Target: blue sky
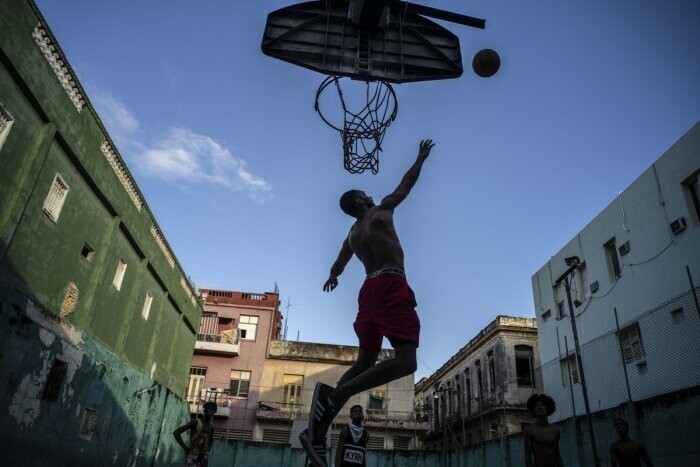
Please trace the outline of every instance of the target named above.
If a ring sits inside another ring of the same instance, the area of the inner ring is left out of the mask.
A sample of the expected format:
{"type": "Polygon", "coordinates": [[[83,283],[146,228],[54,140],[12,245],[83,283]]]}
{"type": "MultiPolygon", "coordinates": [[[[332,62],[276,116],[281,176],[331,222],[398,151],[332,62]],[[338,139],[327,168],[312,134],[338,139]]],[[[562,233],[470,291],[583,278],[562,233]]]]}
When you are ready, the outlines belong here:
{"type": "Polygon", "coordinates": [[[465,73],[460,79],[396,85],[400,112],[385,136],[379,174],[350,175],[343,170],[340,136],[324,125],[312,107],[315,93],[324,76],[262,55],[260,43],[267,13],[289,3],[285,1],[149,1],[37,0],[39,6],[126,161],[184,269],[199,286],[256,292],[271,291],[277,282],[284,302],[291,300],[287,337],[307,341],[357,345],[352,327],[363,270],[357,259],[350,263],[332,294],[320,291],[352,220],[338,209],[338,197],[349,188],[361,188],[378,199],[392,191],[414,159],[420,138],[431,138],[437,143],[413,192],[395,212],[395,221],[406,255],[407,274],[418,299],[422,328],[417,379],[435,370],[498,314],[534,317],[530,276],[700,118],[700,3],[694,0],[565,2],[552,0],[517,2],[502,0],[424,0],[423,4],[487,19],[486,31],[442,23],[460,37],[465,73]],[[499,73],[490,79],[479,78],[470,70],[471,57],[481,48],[497,49],[503,61],[499,73]]]}

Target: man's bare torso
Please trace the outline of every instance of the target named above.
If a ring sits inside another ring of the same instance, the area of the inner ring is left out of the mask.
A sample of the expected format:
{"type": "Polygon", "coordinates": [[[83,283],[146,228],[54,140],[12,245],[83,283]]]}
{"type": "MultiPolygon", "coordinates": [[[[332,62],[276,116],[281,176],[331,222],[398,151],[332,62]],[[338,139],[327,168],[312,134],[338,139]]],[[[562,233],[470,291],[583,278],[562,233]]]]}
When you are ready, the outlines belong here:
{"type": "Polygon", "coordinates": [[[616,456],[619,467],[641,467],[642,447],[640,444],[632,440],[624,441],[621,440],[616,442],[611,446],[611,450],[616,456]]]}
{"type": "Polygon", "coordinates": [[[379,205],[368,209],[361,219],[357,220],[350,230],[348,237],[349,245],[353,252],[363,264],[368,275],[384,268],[398,268],[404,271],[404,254],[393,223],[393,209],[381,209],[379,205]]]}
{"type": "Polygon", "coordinates": [[[560,435],[559,429],[553,425],[542,426],[534,424],[527,427],[528,433],[525,435],[530,437],[531,441],[535,467],[558,467],[557,445],[560,435]]]}

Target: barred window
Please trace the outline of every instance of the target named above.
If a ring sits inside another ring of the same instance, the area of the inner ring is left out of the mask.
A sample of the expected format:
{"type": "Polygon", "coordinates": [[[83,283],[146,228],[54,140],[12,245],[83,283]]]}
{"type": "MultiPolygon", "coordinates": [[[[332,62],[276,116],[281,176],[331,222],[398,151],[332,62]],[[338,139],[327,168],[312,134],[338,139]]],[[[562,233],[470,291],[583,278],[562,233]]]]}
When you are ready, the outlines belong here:
{"type": "Polygon", "coordinates": [[[9,112],[0,104],[0,149],[1,149],[9,133],[11,127],[13,123],[13,119],[9,112]]]}
{"type": "Polygon", "coordinates": [[[59,217],[67,195],[70,188],[58,172],[55,176],[43,205],[43,212],[55,223],[57,223],[59,217]]]}
{"type": "Polygon", "coordinates": [[[117,266],[113,280],[113,286],[118,290],[122,289],[121,288],[127,266],[126,261],[121,257],[117,266]]]}
{"type": "Polygon", "coordinates": [[[576,355],[573,354],[566,357],[561,360],[562,374],[563,378],[564,386],[569,386],[569,383],[577,384],[580,383],[578,367],[576,355]]]}
{"type": "Polygon", "coordinates": [[[638,323],[635,323],[621,330],[619,334],[619,338],[623,356],[624,363],[626,364],[645,359],[645,352],[638,323]]]}
{"type": "Polygon", "coordinates": [[[146,294],[146,295],[143,306],[141,315],[144,320],[148,320],[153,299],[153,295],[152,295],[149,290],[146,294]]]}

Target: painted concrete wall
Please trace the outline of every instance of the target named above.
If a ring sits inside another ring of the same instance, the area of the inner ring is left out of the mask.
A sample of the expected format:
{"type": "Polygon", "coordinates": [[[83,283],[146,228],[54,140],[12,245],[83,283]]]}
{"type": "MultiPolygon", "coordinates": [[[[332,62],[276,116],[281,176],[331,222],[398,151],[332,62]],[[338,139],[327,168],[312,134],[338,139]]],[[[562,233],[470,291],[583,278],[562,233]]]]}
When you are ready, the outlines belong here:
{"type": "MultiPolygon", "coordinates": [[[[556,303],[567,299],[563,286],[553,287],[554,280],[566,270],[564,258],[575,255],[585,262],[584,270],[578,270],[574,285],[574,297],[583,303],[575,309],[579,338],[582,346],[616,330],[615,308],[621,327],[639,321],[648,363],[643,376],[644,391],[633,399],[700,384],[697,362],[700,358],[700,349],[691,343],[698,340],[697,311],[691,300],[685,308],[689,321],[684,325],[674,326],[669,320],[648,320],[648,326],[639,320],[642,315],[691,289],[686,269],[687,265],[697,287],[700,278],[700,221],[690,198],[686,182],[700,171],[700,124],[696,124],[648,169],[631,184],[532,277],[532,283],[546,393],[559,391],[562,379],[561,370],[557,362],[567,346],[571,353],[574,346],[568,307],[565,319],[557,319],[556,303]],[[630,252],[619,256],[622,276],[612,277],[603,245],[614,237],[618,247],[629,240],[630,252]],[[677,235],[671,232],[669,223],[683,217],[688,227],[677,235]],[[667,382],[686,376],[692,377],[690,381],[668,388],[667,382]],[[591,285],[598,282],[598,291],[591,292],[591,285]],[[668,351],[684,342],[683,348],[668,351]]],[[[613,389],[624,391],[624,372],[620,369],[618,349],[611,338],[609,349],[584,363],[586,378],[590,375],[592,388],[610,386],[611,381],[616,381],[613,389]]],[[[608,407],[620,401],[609,401],[601,394],[600,407],[608,407]]],[[[638,378],[639,374],[631,364],[630,376],[638,378]]],[[[573,413],[562,411],[561,416],[566,417],[573,413]]]]}
{"type": "Polygon", "coordinates": [[[39,10],[30,0],[4,0],[0,20],[0,104],[14,119],[0,152],[0,410],[0,433],[4,463],[16,465],[153,465],[181,463],[181,449],[175,449],[170,432],[188,419],[183,393],[195,339],[194,323],[199,323],[202,309],[140,192],[39,10]],[[50,220],[42,208],[57,173],[69,187],[59,218],[50,220]],[[56,362],[65,364],[65,374],[57,379],[58,400],[46,400],[47,383],[56,362]],[[119,259],[128,263],[121,287],[112,285],[119,259]],[[147,318],[142,313],[147,291],[154,299],[147,318]],[[89,258],[83,255],[86,243],[94,250],[89,258]]]}
{"type": "Polygon", "coordinates": [[[153,371],[157,380],[176,393],[184,391],[195,334],[193,323],[199,323],[201,307],[192,296],[183,271],[159,232],[154,218],[118,153],[114,152],[112,162],[122,168],[117,173],[101,149],[102,145],[111,141],[50,30],[33,3],[27,0],[11,0],[4,3],[0,24],[0,103],[15,119],[0,153],[0,263],[12,263],[12,270],[6,269],[8,279],[34,300],[57,314],[145,372],[153,371]],[[45,33],[42,40],[50,41],[68,79],[73,79],[71,89],[85,101],[79,111],[35,40],[37,23],[45,33]],[[54,223],[41,209],[56,175],[60,174],[69,188],[60,216],[54,223]],[[117,290],[112,284],[119,259],[125,259],[128,265],[121,288],[117,290]],[[147,291],[154,297],[147,321],[140,317],[147,291]],[[92,247],[94,254],[90,261],[80,255],[85,243],[92,247]],[[75,302],[70,309],[64,308],[69,290],[75,290],[75,302]]]}
{"type": "Polygon", "coordinates": [[[103,346],[87,333],[56,317],[54,313],[41,307],[8,282],[0,280],[0,400],[3,408],[0,412],[0,435],[3,465],[127,465],[132,466],[177,465],[183,463],[183,454],[171,435],[172,430],[188,420],[187,406],[181,397],[103,346]],[[45,400],[43,396],[54,360],[67,363],[66,373],[55,401],[45,400]],[[90,429],[85,424],[86,411],[95,411],[94,427],[90,429]]]}
{"type": "MultiPolygon", "coordinates": [[[[610,466],[609,447],[617,439],[612,420],[619,415],[630,423],[630,436],[645,445],[656,467],[671,467],[700,465],[700,447],[695,439],[700,429],[700,392],[696,389],[628,404],[609,410],[594,414],[594,428],[601,466],[610,466]]],[[[522,432],[463,449],[448,451],[446,458],[438,451],[367,451],[367,467],[391,467],[395,466],[426,467],[521,467],[525,465],[522,432]]],[[[304,452],[299,449],[292,449],[288,446],[250,442],[239,442],[216,440],[210,461],[211,466],[257,467],[261,466],[300,467],[304,465],[304,452]]],[[[561,431],[560,449],[565,467],[590,467],[593,463],[585,418],[578,417],[557,424],[561,431]]]]}

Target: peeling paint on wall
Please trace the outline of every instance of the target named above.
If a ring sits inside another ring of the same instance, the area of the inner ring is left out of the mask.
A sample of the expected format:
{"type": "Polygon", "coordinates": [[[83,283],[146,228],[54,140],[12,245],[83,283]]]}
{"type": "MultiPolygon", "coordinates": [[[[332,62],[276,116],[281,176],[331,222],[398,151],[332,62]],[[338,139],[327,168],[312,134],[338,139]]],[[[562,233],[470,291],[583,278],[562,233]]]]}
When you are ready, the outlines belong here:
{"type": "Polygon", "coordinates": [[[34,422],[39,415],[40,411],[40,403],[39,398],[49,370],[48,359],[50,355],[50,351],[41,351],[40,356],[43,360],[43,364],[39,371],[28,374],[23,378],[13,396],[8,409],[11,415],[21,427],[31,427],[34,422]]]}
{"type": "Polygon", "coordinates": [[[78,330],[71,325],[59,319],[54,315],[40,306],[34,303],[31,299],[27,299],[26,312],[27,316],[43,328],[64,339],[73,345],[77,347],[83,342],[82,335],[82,331],[78,330]]]}
{"type": "Polygon", "coordinates": [[[46,347],[50,347],[54,341],[56,336],[50,332],[42,328],[42,329],[39,330],[39,335],[40,339],[42,342],[46,347]]]}

